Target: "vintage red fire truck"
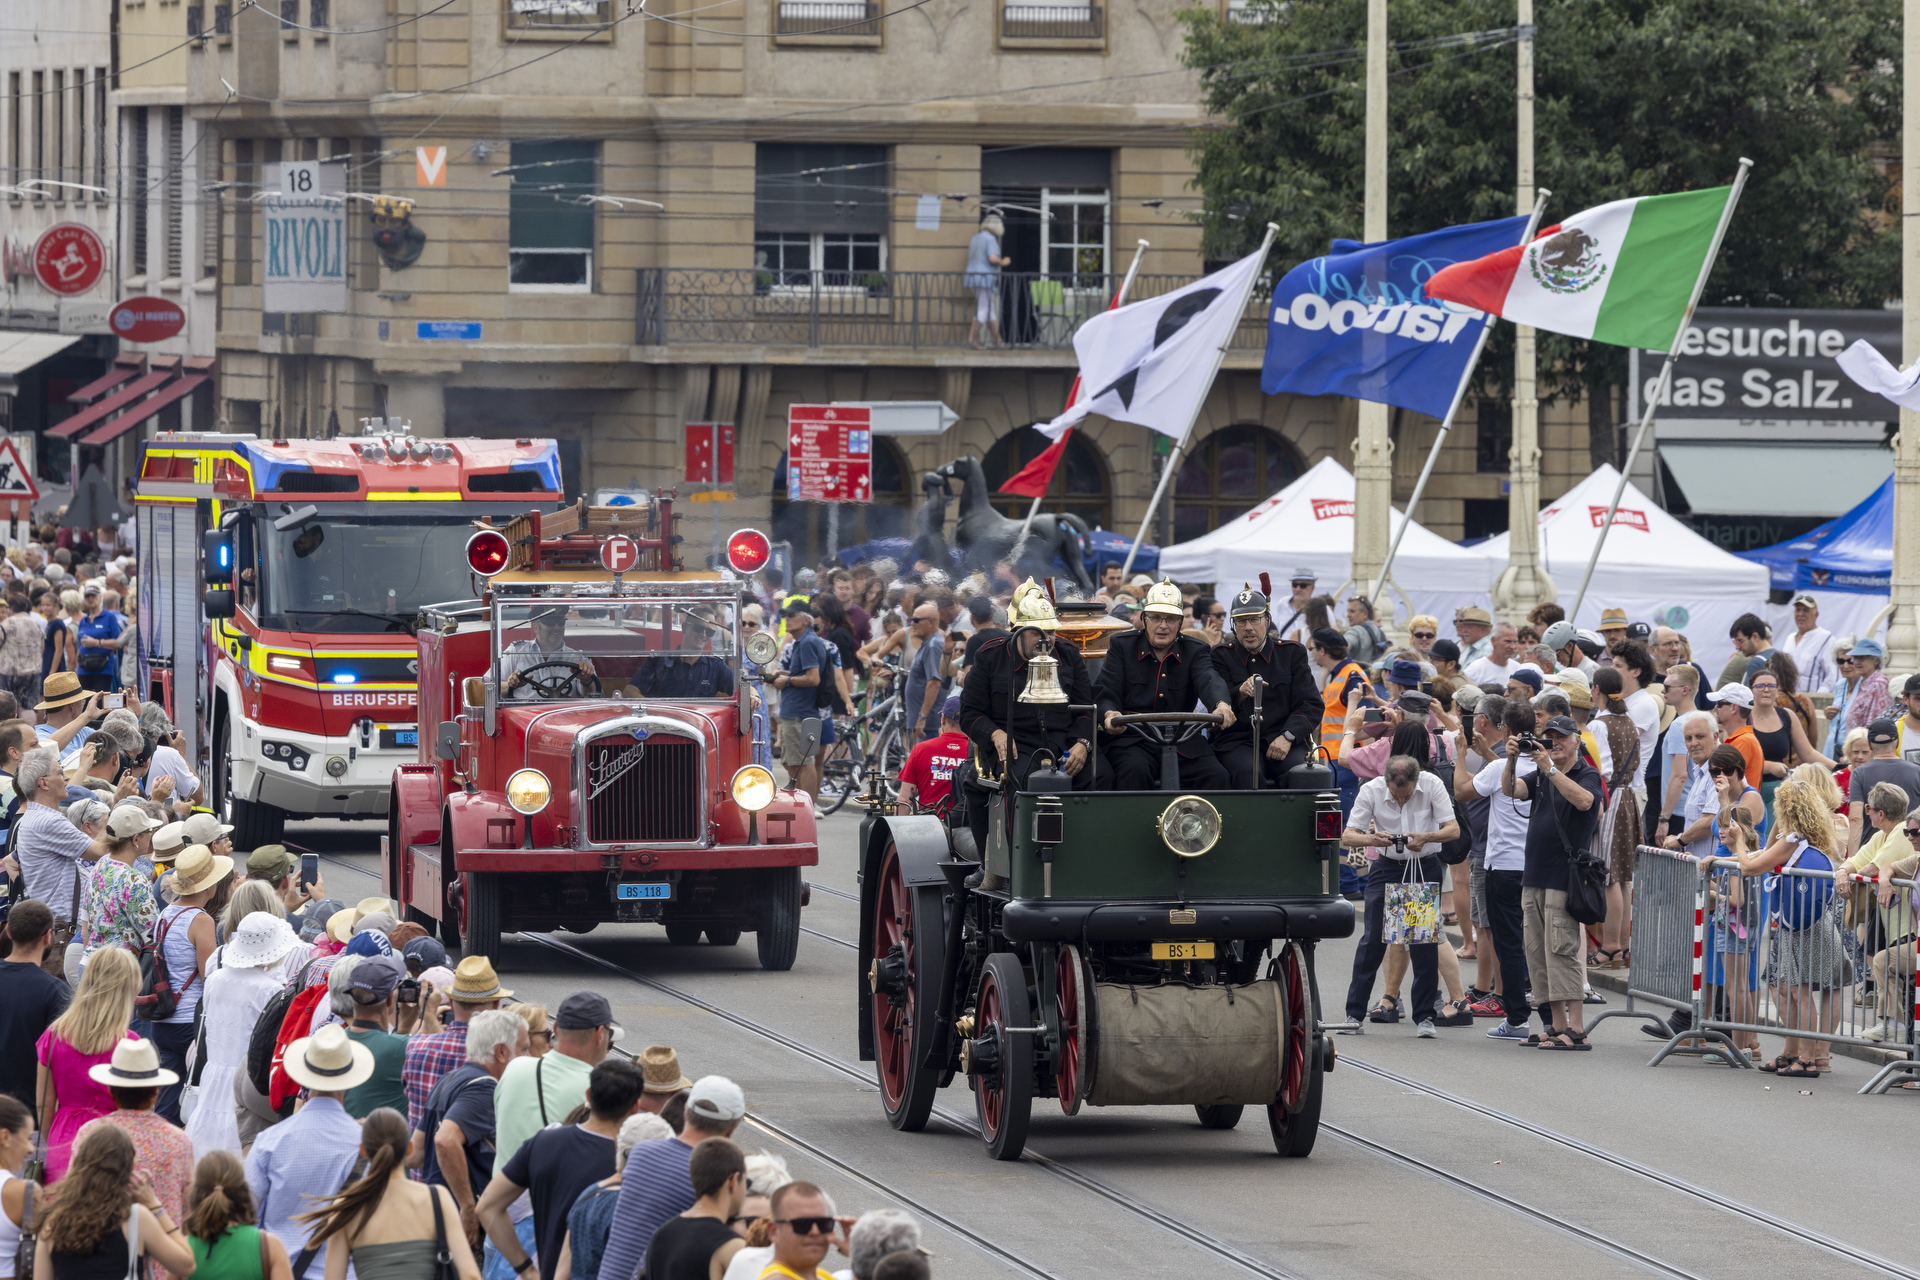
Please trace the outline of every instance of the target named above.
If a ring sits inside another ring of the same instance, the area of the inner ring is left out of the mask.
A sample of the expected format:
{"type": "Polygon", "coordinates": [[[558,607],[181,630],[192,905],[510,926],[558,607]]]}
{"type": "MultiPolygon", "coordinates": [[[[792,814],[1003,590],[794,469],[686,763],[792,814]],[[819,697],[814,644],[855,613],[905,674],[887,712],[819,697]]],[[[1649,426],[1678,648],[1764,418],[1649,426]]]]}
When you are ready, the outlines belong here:
{"type": "Polygon", "coordinates": [[[536,503],[559,504],[563,480],[553,440],[425,439],[389,432],[349,438],[265,440],[248,435],[167,432],[143,443],[135,502],[140,560],[138,656],[143,691],[168,707],[205,779],[202,796],[232,825],[241,850],[276,841],[289,817],[378,818],[386,813],[393,765],[417,755],[417,652],[411,630],[421,606],[474,598],[462,551],[475,519],[490,514],[506,519],[536,503]]]}
{"type": "Polygon", "coordinates": [[[818,863],[814,812],[805,794],[777,787],[755,727],[756,670],[778,654],[773,637],[762,630],[743,640],[739,617],[748,573],[764,564],[771,550],[763,533],[745,529],[729,540],[728,564],[715,572],[682,570],[670,495],[650,495],[633,505],[537,511],[474,533],[460,564],[475,575],[478,605],[424,609],[418,637],[420,680],[419,761],[395,769],[383,859],[384,886],[414,918],[471,954],[498,956],[503,931],[566,929],[579,934],[607,922],[661,923],[671,943],[731,946],[753,931],[762,968],[788,970],[794,961],[805,889],[801,868],[818,863]]]}

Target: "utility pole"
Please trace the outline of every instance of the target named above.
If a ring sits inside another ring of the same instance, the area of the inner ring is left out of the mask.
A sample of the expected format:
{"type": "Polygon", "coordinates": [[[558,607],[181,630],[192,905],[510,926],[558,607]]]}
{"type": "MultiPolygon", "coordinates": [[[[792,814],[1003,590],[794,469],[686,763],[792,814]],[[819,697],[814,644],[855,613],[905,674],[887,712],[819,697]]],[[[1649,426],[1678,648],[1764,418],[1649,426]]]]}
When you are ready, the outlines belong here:
{"type": "MultiPolygon", "coordinates": [[[[1902,407],[1896,441],[1893,546],[1890,591],[1893,612],[1886,638],[1887,670],[1910,671],[1920,664],[1920,620],[1916,620],[1916,608],[1920,608],[1920,413],[1902,407]]],[[[1911,223],[1920,213],[1920,184],[1902,181],[1902,253],[1903,365],[1920,357],[1920,236],[1911,223]]],[[[1920,61],[1920,6],[1920,0],[1904,0],[1903,35],[1906,69],[1903,92],[1903,174],[1914,175],[1920,162],[1920,61]]]]}
{"type": "MultiPolygon", "coordinates": [[[[1385,565],[1389,544],[1392,480],[1388,405],[1363,399],[1358,404],[1358,434],[1354,445],[1355,531],[1350,573],[1355,593],[1364,592],[1385,565]]],[[[1388,237],[1387,140],[1387,0],[1368,0],[1363,239],[1369,242],[1383,241],[1388,237]]]]}
{"type": "MultiPolygon", "coordinates": [[[[1519,624],[1535,605],[1555,597],[1555,587],[1538,560],[1539,475],[1538,412],[1536,369],[1536,334],[1532,326],[1516,325],[1516,337],[1509,481],[1509,563],[1494,588],[1494,606],[1498,619],[1519,624]]],[[[1518,23],[1516,115],[1518,124],[1516,213],[1530,213],[1537,200],[1534,169],[1533,0],[1518,0],[1518,23]]]]}

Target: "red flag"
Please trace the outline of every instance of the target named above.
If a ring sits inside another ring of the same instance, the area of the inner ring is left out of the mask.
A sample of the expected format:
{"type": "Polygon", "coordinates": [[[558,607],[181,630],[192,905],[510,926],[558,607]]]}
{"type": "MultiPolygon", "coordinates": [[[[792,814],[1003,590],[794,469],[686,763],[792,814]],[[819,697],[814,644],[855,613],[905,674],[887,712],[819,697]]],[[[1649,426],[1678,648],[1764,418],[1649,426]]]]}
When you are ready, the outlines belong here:
{"type": "Polygon", "coordinates": [[[999,487],[998,493],[1037,498],[1042,497],[1048,490],[1055,471],[1071,437],[1071,428],[1067,428],[1060,438],[999,487]]]}

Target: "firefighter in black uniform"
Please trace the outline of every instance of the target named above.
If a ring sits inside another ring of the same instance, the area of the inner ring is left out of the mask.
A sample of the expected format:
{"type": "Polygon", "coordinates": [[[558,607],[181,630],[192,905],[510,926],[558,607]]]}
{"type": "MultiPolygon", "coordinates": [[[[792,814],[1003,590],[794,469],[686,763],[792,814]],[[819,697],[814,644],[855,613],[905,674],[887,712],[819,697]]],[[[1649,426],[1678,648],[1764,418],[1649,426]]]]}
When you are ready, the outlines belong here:
{"type": "Polygon", "coordinates": [[[1232,692],[1236,724],[1215,736],[1216,753],[1236,789],[1252,789],[1256,759],[1264,769],[1262,786],[1284,787],[1290,770],[1305,762],[1316,743],[1325,705],[1312,679],[1309,657],[1304,645],[1279,639],[1271,630],[1268,596],[1248,584],[1230,603],[1229,612],[1234,634],[1213,650],[1214,667],[1232,692]],[[1264,679],[1258,752],[1252,740],[1253,677],[1264,679]]]}
{"type": "MultiPolygon", "coordinates": [[[[1093,722],[1088,711],[1069,711],[1068,706],[1090,706],[1094,700],[1086,665],[1076,645],[1051,641],[1057,623],[1052,605],[1031,578],[1016,591],[1008,611],[1009,634],[981,644],[961,692],[960,728],[972,741],[975,771],[991,778],[1011,777],[1017,791],[1035,766],[1036,754],[1044,750],[1053,757],[1056,767],[1073,777],[1075,791],[1093,787],[1096,773],[1090,757],[1093,722]],[[1045,649],[1057,664],[1058,686],[1068,699],[1065,704],[1021,702],[1018,698],[1027,688],[1032,659],[1045,649]]],[[[964,788],[969,827],[981,856],[987,849],[989,790],[969,782],[964,788]]]]}
{"type": "MultiPolygon", "coordinates": [[[[1106,741],[1105,750],[1115,790],[1149,790],[1161,787],[1162,745],[1137,728],[1111,724],[1113,715],[1153,712],[1192,712],[1197,704],[1223,716],[1223,726],[1212,731],[1217,735],[1236,721],[1228,687],[1216,671],[1209,646],[1201,639],[1181,634],[1182,601],[1178,586],[1165,580],[1149,589],[1143,607],[1144,631],[1113,637],[1094,688],[1104,731],[1116,735],[1106,741]]],[[[1226,789],[1230,783],[1209,739],[1196,735],[1179,746],[1180,787],[1191,790],[1226,789]]]]}

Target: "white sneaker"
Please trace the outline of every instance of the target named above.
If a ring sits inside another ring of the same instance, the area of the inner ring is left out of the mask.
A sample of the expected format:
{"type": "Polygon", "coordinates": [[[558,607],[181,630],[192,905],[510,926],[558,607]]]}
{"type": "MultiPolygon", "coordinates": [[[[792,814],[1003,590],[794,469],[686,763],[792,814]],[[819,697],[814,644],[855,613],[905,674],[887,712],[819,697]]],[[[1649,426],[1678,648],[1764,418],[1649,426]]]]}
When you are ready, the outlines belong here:
{"type": "Polygon", "coordinates": [[[1433,1019],[1429,1018],[1420,1021],[1417,1025],[1417,1038],[1437,1038],[1437,1032],[1433,1019]]]}
{"type": "Polygon", "coordinates": [[[1336,1028],[1336,1034],[1356,1036],[1364,1035],[1365,1024],[1364,1018],[1349,1025],[1336,1028]]]}
{"type": "Polygon", "coordinates": [[[1907,1029],[1903,1023],[1895,1022],[1883,1022],[1863,1032],[1863,1039],[1877,1042],[1896,1041],[1904,1041],[1907,1029]]]}

